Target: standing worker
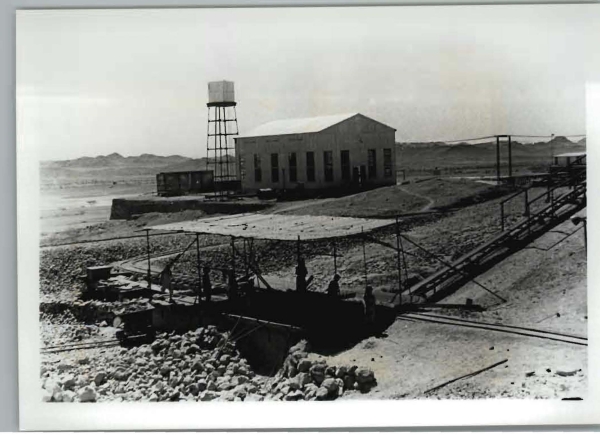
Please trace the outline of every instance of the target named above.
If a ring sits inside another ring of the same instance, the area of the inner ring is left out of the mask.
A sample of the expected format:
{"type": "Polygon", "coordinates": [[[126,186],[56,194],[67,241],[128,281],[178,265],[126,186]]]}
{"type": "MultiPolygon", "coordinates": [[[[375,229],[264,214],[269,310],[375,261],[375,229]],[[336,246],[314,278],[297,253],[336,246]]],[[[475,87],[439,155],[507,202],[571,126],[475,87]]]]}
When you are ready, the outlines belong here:
{"type": "Polygon", "coordinates": [[[327,294],[330,296],[339,296],[340,294],[340,287],[339,285],[340,275],[336,273],[333,278],[330,282],[327,289],[327,294]]]}
{"type": "Polygon", "coordinates": [[[373,293],[373,289],[371,286],[367,286],[365,292],[363,299],[364,300],[365,314],[365,320],[366,324],[370,327],[374,325],[375,321],[375,313],[376,301],[375,297],[373,293]]]}
{"type": "Polygon", "coordinates": [[[202,299],[202,281],[201,277],[199,277],[197,282],[196,291],[195,303],[201,303],[202,299]]]}
{"type": "Polygon", "coordinates": [[[307,288],[306,277],[308,273],[305,263],[304,259],[300,258],[298,261],[298,264],[296,268],[296,290],[302,293],[306,292],[307,288]]]}
{"type": "Polygon", "coordinates": [[[169,303],[173,303],[172,279],[172,272],[169,264],[163,270],[160,277],[161,287],[162,292],[169,291],[169,303]]]}
{"type": "Polygon", "coordinates": [[[207,303],[211,301],[211,295],[212,289],[210,279],[210,270],[208,267],[204,267],[203,271],[202,284],[203,291],[205,295],[207,303]]]}
{"type": "Polygon", "coordinates": [[[233,270],[230,270],[228,274],[228,287],[229,299],[233,301],[237,300],[238,294],[238,285],[235,273],[233,270]]]}

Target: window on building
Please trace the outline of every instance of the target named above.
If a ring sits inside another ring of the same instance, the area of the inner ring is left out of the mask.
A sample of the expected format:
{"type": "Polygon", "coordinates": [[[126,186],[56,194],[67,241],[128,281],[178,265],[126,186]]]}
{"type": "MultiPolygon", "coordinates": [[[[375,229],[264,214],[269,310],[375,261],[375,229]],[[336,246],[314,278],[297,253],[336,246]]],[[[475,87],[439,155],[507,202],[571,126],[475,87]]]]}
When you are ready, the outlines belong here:
{"type": "Polygon", "coordinates": [[[393,176],[392,159],[392,149],[386,147],[383,151],[383,157],[384,173],[384,177],[388,178],[393,176]]]}
{"type": "Polygon", "coordinates": [[[342,180],[347,181],[351,180],[350,158],[349,150],[342,150],[340,155],[341,159],[341,172],[342,180]]]}
{"type": "Polygon", "coordinates": [[[307,181],[310,182],[314,182],[315,180],[315,161],[314,152],[307,152],[306,155],[306,171],[307,181]]]}
{"type": "Polygon", "coordinates": [[[371,179],[377,178],[376,159],[376,150],[374,149],[369,149],[368,152],[368,178],[371,179]]]}
{"type": "Polygon", "coordinates": [[[332,151],[324,151],[323,155],[324,161],[324,173],[325,181],[328,182],[332,182],[333,180],[333,155],[332,151]]]}
{"type": "Polygon", "coordinates": [[[297,180],[297,160],[296,153],[290,153],[289,156],[289,178],[290,182],[296,182],[297,180]]]}
{"type": "Polygon", "coordinates": [[[261,182],[262,180],[262,174],[261,159],[259,154],[254,154],[254,176],[255,182],[261,182]]]}
{"type": "Polygon", "coordinates": [[[279,181],[279,169],[278,154],[276,153],[272,153],[271,156],[271,182],[274,183],[278,183],[279,181]]]}
{"type": "Polygon", "coordinates": [[[241,154],[239,157],[239,170],[240,178],[243,179],[244,179],[246,175],[245,160],[243,156],[241,154]]]}

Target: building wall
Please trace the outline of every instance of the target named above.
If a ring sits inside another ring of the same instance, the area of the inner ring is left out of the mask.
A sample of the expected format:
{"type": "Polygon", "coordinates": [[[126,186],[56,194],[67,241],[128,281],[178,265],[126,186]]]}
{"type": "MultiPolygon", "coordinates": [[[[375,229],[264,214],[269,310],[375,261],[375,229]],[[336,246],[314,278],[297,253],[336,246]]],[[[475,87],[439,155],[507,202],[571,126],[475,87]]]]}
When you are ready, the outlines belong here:
{"type": "Polygon", "coordinates": [[[366,179],[366,185],[392,185],[396,183],[396,167],[395,130],[361,115],[357,115],[341,123],[317,133],[307,133],[296,135],[284,135],[236,139],[236,154],[241,170],[242,188],[246,191],[253,191],[263,188],[293,188],[302,183],[306,189],[319,189],[341,187],[351,183],[342,179],[341,150],[348,150],[350,155],[350,176],[352,180],[354,166],[368,166],[368,149],[376,149],[376,178],[366,179]],[[324,151],[331,151],[333,159],[333,182],[326,181],[324,167],[324,151]],[[315,182],[307,181],[307,159],[306,153],[310,151],[314,152],[315,162],[315,182]],[[297,182],[290,182],[289,155],[295,152],[297,161],[297,182]],[[271,180],[271,156],[274,152],[278,155],[279,179],[276,183],[271,180]],[[386,177],[384,173],[384,150],[391,149],[392,164],[391,175],[386,177]],[[255,182],[254,154],[261,156],[262,181],[255,182]]]}

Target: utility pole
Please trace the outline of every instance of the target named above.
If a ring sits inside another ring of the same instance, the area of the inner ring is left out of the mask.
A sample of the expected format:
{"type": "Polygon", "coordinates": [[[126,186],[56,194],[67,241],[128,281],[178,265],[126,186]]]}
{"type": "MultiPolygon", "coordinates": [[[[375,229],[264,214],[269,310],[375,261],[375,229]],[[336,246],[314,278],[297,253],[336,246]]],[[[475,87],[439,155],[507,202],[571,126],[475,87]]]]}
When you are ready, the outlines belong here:
{"type": "Polygon", "coordinates": [[[512,182],[512,142],[511,137],[512,136],[508,135],[508,165],[509,177],[509,181],[512,182]]]}
{"type": "Polygon", "coordinates": [[[496,175],[497,183],[499,186],[500,182],[500,136],[496,136],[496,175]]]}

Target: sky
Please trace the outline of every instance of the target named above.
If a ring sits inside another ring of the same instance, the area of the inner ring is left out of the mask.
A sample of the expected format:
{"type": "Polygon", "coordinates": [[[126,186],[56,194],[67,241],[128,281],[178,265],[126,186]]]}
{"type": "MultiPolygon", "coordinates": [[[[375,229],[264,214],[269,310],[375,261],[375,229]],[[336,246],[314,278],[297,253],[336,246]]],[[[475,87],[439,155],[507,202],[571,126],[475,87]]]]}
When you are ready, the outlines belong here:
{"type": "Polygon", "coordinates": [[[118,153],[126,156],[146,153],[195,157],[206,156],[207,82],[215,80],[234,80],[240,133],[277,119],[359,112],[396,128],[397,142],[451,140],[499,134],[572,135],[585,133],[585,84],[600,69],[591,55],[598,46],[597,5],[575,5],[545,5],[414,7],[158,9],[120,10],[20,10],[17,15],[17,140],[19,149],[46,161],[118,153]]]}

